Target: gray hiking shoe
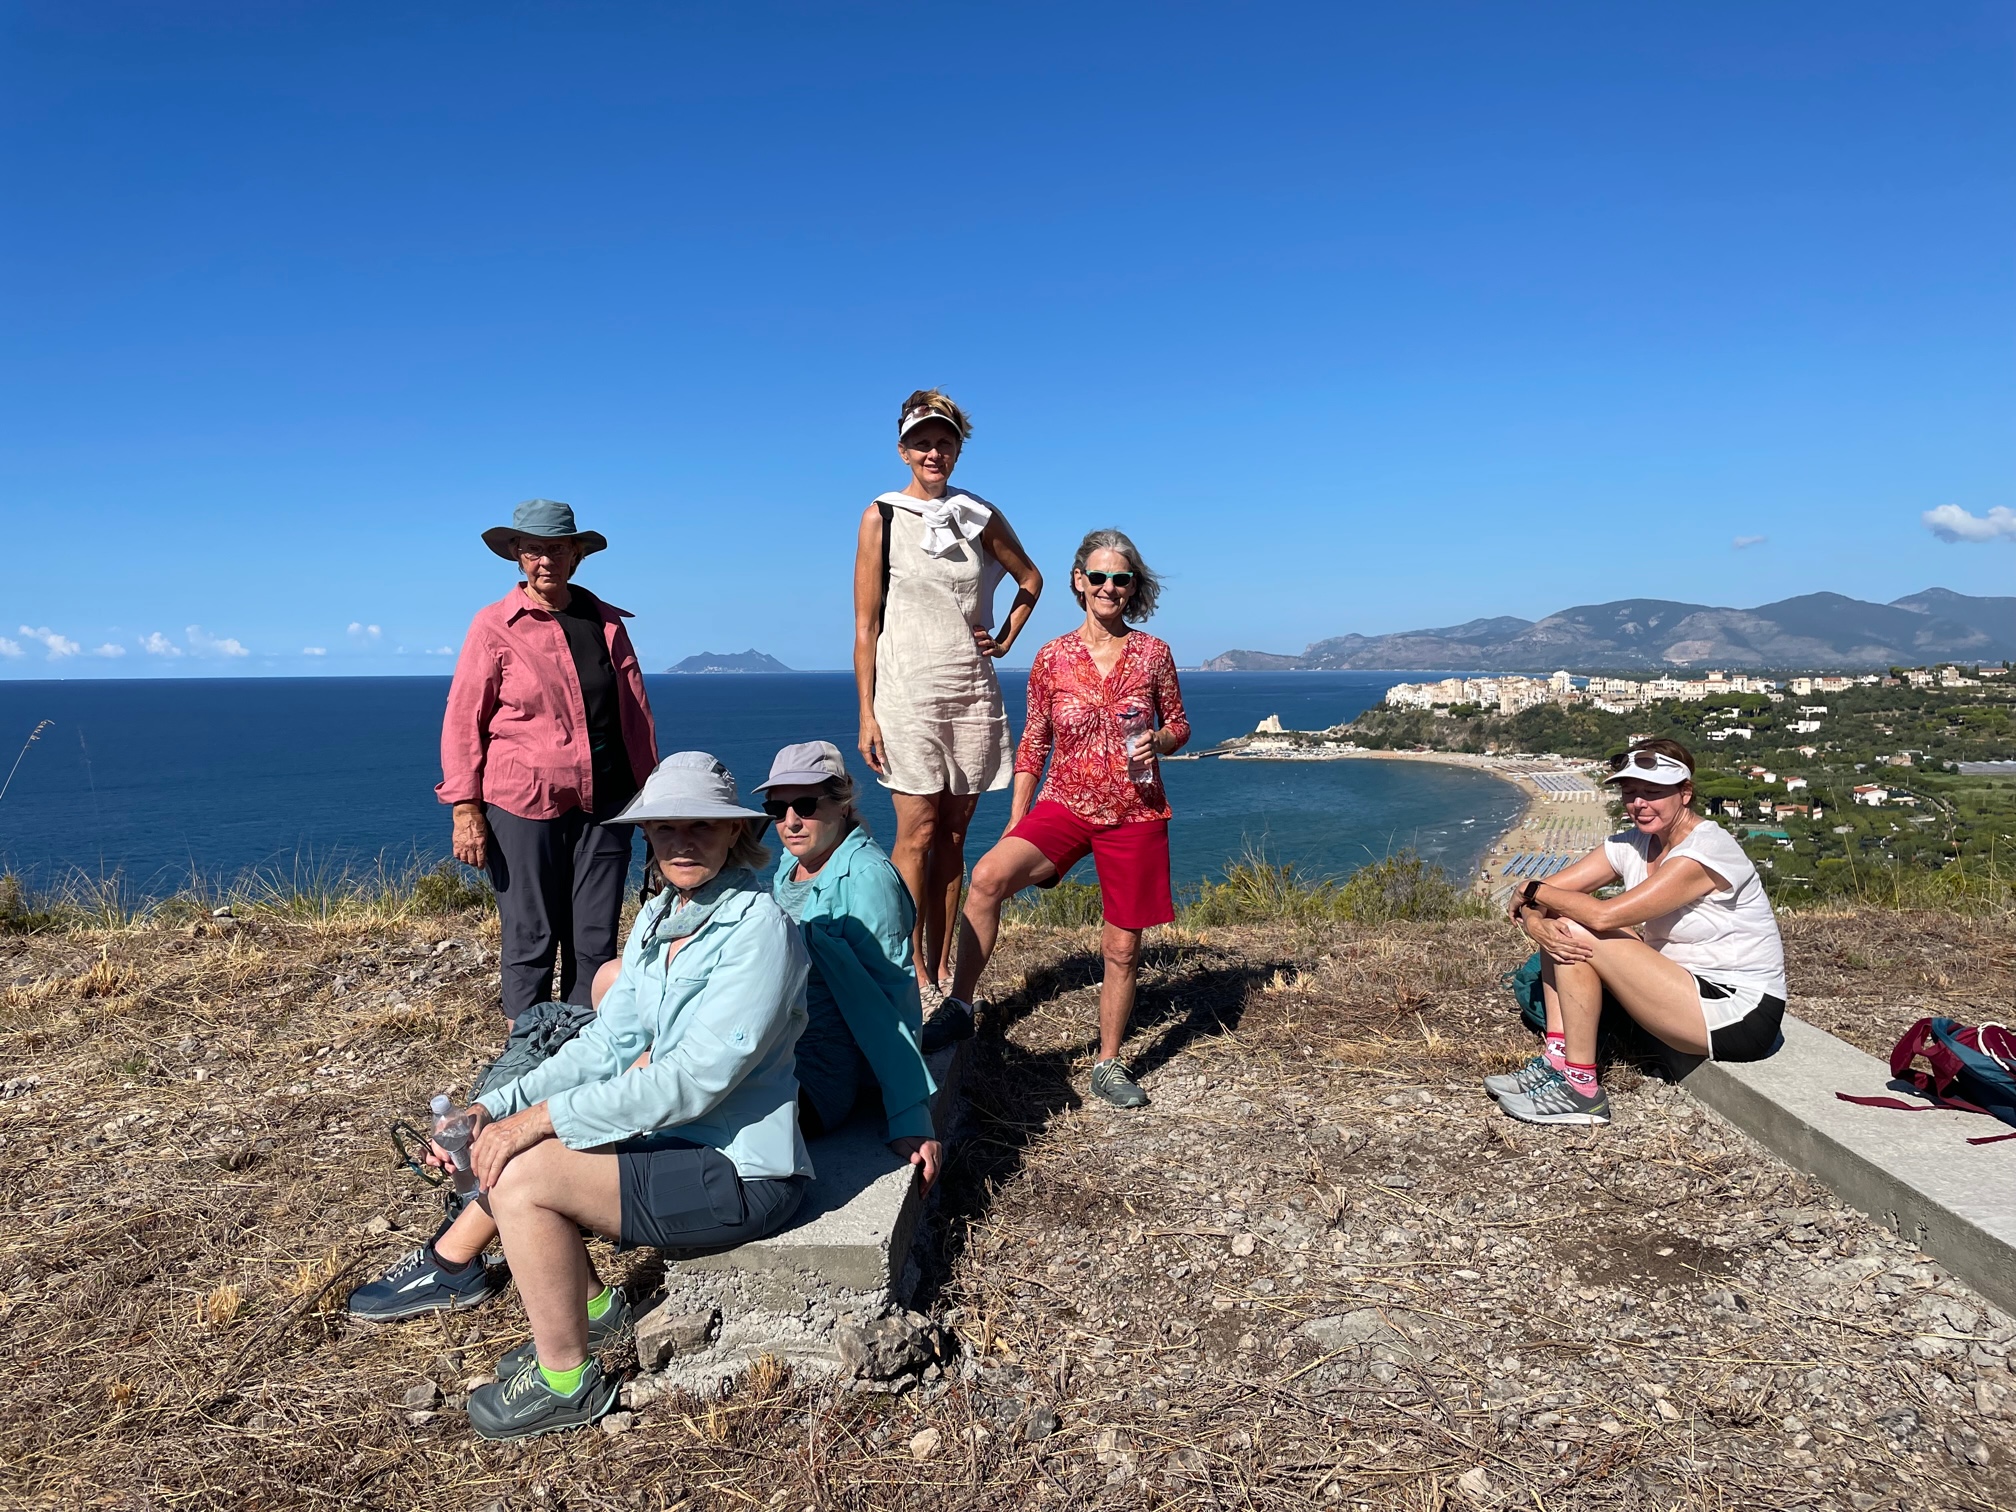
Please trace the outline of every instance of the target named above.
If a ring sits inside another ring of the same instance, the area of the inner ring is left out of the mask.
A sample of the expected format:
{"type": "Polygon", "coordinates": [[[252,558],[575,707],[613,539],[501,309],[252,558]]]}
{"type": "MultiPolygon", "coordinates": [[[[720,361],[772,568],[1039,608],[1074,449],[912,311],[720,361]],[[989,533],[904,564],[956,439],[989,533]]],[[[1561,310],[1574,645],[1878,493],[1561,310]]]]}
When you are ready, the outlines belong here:
{"type": "MultiPolygon", "coordinates": [[[[634,1314],[625,1294],[618,1289],[609,1308],[600,1319],[590,1318],[588,1322],[587,1346],[591,1355],[600,1350],[632,1322],[634,1314]]],[[[537,1361],[533,1340],[527,1340],[504,1355],[497,1364],[495,1374],[500,1381],[509,1381],[526,1365],[537,1361]]]]}
{"type": "Polygon", "coordinates": [[[616,1405],[618,1385],[603,1374],[598,1363],[592,1356],[587,1360],[579,1386],[571,1396],[561,1396],[547,1385],[535,1359],[509,1379],[483,1385],[470,1393],[467,1406],[469,1422],[479,1436],[494,1440],[524,1438],[591,1425],[605,1415],[616,1405]]]}
{"type": "Polygon", "coordinates": [[[1559,1073],[1543,1054],[1535,1056],[1516,1072],[1487,1076],[1483,1081],[1484,1090],[1495,1099],[1514,1094],[1528,1095],[1559,1073]]]}
{"type": "Polygon", "coordinates": [[[1150,1100],[1145,1092],[1133,1078],[1122,1061],[1115,1058],[1096,1062],[1091,1075],[1091,1088],[1097,1095],[1115,1107],[1129,1109],[1147,1106],[1150,1100]]]}
{"type": "Polygon", "coordinates": [[[1595,1098],[1587,1098],[1572,1090],[1564,1077],[1557,1073],[1530,1093],[1516,1093],[1500,1097],[1499,1102],[1503,1111],[1517,1120],[1534,1124],[1606,1125],[1611,1121],[1606,1089],[1599,1088],[1595,1098]]]}

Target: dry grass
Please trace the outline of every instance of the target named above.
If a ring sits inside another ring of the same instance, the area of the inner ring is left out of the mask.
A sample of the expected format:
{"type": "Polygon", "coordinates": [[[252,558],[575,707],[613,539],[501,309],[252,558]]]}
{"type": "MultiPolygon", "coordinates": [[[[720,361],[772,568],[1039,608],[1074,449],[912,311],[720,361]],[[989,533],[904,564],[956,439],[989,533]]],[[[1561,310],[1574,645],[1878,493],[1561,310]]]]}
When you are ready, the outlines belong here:
{"type": "MultiPolygon", "coordinates": [[[[0,1237],[0,1368],[17,1387],[0,1406],[0,1504],[49,1507],[834,1508],[1458,1506],[1457,1478],[1484,1466],[1487,1505],[1523,1508],[1845,1506],[1984,1507],[2016,1501],[2016,1434],[2001,1398],[1979,1411],[1958,1376],[2004,1323],[1926,1269],[1897,1298],[1810,1289],[1812,1273],[1868,1260],[1882,1277],[1914,1274],[1909,1252],[1673,1095],[1619,1072],[1620,1123],[1598,1135],[1526,1130],[1485,1115],[1473,1078],[1526,1052],[1495,979],[1520,953],[1498,922],[1161,930],[1147,955],[1133,1058],[1157,1104],[1134,1118],[1082,1102],[1097,968],[1090,931],[1010,929],[993,972],[971,1136],[955,1156],[923,1300],[958,1332],[975,1365],[936,1399],[842,1396],[766,1360],[717,1400],[657,1399],[620,1438],[589,1432],[507,1447],[474,1441],[452,1403],[460,1386],[523,1335],[516,1301],[387,1330],[351,1326],[339,1306],[349,1287],[425,1236],[437,1206],[392,1161],[382,1128],[469,1072],[496,1039],[493,919],[476,913],[404,920],[336,918],[41,934],[0,940],[0,1190],[12,1221],[0,1237]],[[1401,1329],[1390,1360],[1311,1343],[1305,1322],[1369,1306],[1401,1329]],[[414,1420],[398,1399],[424,1373],[450,1393],[449,1408],[414,1420]],[[1898,1446],[1878,1420],[1908,1409],[1921,1430],[1898,1446]],[[1032,1442],[1018,1426],[1048,1407],[1059,1431],[1032,1442]],[[1948,1443],[1984,1446],[1985,1469],[1954,1461],[1948,1443]],[[1944,1324],[1901,1313],[1905,1304],[1949,1309],[1944,1324]],[[929,1428],[941,1447],[921,1462],[909,1444],[929,1428]],[[1818,1227],[1780,1223],[1777,1210],[1819,1213],[1818,1227]]],[[[1807,915],[1790,922],[1796,978],[1866,1024],[2007,989],[2009,940],[1989,922],[1807,915]]]]}

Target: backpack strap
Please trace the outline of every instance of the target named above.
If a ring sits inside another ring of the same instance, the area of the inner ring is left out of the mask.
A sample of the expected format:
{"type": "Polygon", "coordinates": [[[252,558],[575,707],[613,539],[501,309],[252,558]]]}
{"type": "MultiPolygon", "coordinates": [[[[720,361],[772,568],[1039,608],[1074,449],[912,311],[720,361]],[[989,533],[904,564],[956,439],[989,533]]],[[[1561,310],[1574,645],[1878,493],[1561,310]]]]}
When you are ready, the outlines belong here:
{"type": "Polygon", "coordinates": [[[880,576],[881,593],[878,609],[877,631],[879,635],[886,619],[886,608],[890,577],[891,536],[892,530],[893,506],[885,501],[877,499],[876,505],[881,518],[882,532],[880,576]]]}

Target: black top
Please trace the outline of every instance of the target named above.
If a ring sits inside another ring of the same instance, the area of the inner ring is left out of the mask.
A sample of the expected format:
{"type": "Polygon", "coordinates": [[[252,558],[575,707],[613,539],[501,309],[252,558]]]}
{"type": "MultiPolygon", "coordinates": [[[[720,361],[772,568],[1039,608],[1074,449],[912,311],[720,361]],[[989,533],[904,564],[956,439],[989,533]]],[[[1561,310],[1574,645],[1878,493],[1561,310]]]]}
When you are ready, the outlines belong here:
{"type": "Polygon", "coordinates": [[[617,677],[609,656],[600,603],[593,594],[578,586],[570,586],[568,607],[557,612],[556,620],[565,633],[580,683],[591,747],[594,812],[603,819],[613,815],[634,796],[637,786],[622,730],[617,677]]]}

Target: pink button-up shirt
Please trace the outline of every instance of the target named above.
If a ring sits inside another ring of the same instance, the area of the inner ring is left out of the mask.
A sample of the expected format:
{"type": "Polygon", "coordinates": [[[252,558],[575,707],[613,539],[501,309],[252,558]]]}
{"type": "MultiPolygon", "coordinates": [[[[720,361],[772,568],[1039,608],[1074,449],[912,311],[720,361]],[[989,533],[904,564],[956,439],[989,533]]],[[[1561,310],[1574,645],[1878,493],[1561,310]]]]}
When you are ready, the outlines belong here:
{"type": "MultiPolygon", "coordinates": [[[[551,819],[577,808],[594,813],[592,754],[583,695],[566,635],[553,614],[539,607],[518,585],[501,600],[478,611],[463,642],[447,703],[441,743],[443,780],[435,790],[442,803],[488,802],[524,819],[551,819]]],[[[603,602],[601,608],[610,659],[617,685],[622,735],[639,787],[657,764],[655,733],[638,660],[622,622],[629,614],[603,602]]]]}

